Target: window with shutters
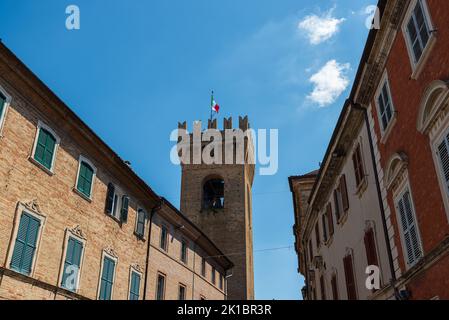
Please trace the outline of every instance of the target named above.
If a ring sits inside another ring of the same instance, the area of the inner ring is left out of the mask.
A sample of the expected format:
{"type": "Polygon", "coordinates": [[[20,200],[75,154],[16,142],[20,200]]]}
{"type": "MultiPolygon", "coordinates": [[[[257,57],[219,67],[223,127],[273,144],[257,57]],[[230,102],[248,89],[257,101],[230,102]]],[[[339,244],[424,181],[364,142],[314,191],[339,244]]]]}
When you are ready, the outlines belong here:
{"type": "Polygon", "coordinates": [[[338,224],[342,223],[343,218],[348,211],[349,209],[349,201],[347,188],[346,177],[345,175],[341,175],[339,179],[337,188],[334,191],[334,199],[335,215],[337,223],[338,224]]]}
{"type": "Polygon", "coordinates": [[[131,266],[130,285],[129,300],[139,300],[140,296],[141,279],[142,277],[141,273],[137,271],[133,268],[131,266]]]}
{"type": "Polygon", "coordinates": [[[319,225],[320,224],[316,223],[315,228],[315,235],[317,247],[317,249],[319,248],[321,244],[320,235],[319,229],[319,225]]]}
{"type": "Polygon", "coordinates": [[[178,300],[182,301],[185,300],[186,300],[186,286],[180,283],[178,289],[178,300]]]}
{"type": "Polygon", "coordinates": [[[324,243],[326,244],[328,240],[328,231],[327,222],[327,218],[325,214],[324,213],[321,217],[322,222],[323,238],[324,243]]]}
{"type": "Polygon", "coordinates": [[[42,224],[42,220],[30,212],[25,211],[21,211],[19,222],[15,237],[13,250],[10,262],[10,268],[15,271],[27,275],[31,275],[34,265],[36,252],[37,250],[39,237],[42,224]]]}
{"type": "Polygon", "coordinates": [[[122,223],[126,223],[128,219],[129,204],[130,200],[128,196],[123,193],[117,186],[110,182],[107,187],[106,199],[105,204],[105,212],[116,220],[122,223]]]}
{"type": "Polygon", "coordinates": [[[215,286],[216,282],[216,271],[215,267],[212,267],[211,276],[211,280],[212,284],[214,284],[215,286]]]}
{"type": "Polygon", "coordinates": [[[367,265],[370,266],[375,266],[380,267],[379,265],[377,251],[376,247],[375,234],[373,229],[372,227],[365,231],[364,240],[366,254],[367,260],[367,265]]]}
{"type": "Polygon", "coordinates": [[[188,261],[188,242],[184,239],[182,240],[181,241],[181,249],[180,258],[182,262],[186,264],[188,261]]]}
{"type": "Polygon", "coordinates": [[[224,290],[224,276],[221,274],[219,274],[219,288],[220,290],[224,290]]]}
{"type": "Polygon", "coordinates": [[[161,225],[160,234],[160,248],[165,251],[168,251],[168,227],[164,225],[161,225]]]}
{"type": "Polygon", "coordinates": [[[59,145],[60,140],[53,130],[41,122],[38,122],[37,132],[31,160],[41,168],[45,170],[48,174],[53,174],[56,154],[57,149],[59,145]]]}
{"type": "Polygon", "coordinates": [[[145,223],[147,214],[146,213],[143,209],[139,208],[137,211],[136,222],[136,228],[135,233],[139,238],[144,239],[145,235],[145,223]]]}
{"type": "Polygon", "coordinates": [[[331,286],[332,290],[333,300],[339,300],[338,287],[337,276],[335,273],[332,275],[331,282],[331,286]]]}
{"type": "Polygon", "coordinates": [[[112,298],[114,282],[115,274],[116,263],[116,259],[104,253],[103,256],[102,269],[100,281],[99,300],[111,300],[112,298]]]}
{"type": "Polygon", "coordinates": [[[326,288],[324,277],[322,274],[320,277],[320,288],[321,296],[321,300],[327,300],[326,295],[326,290],[325,286],[326,288]]]}
{"type": "Polygon", "coordinates": [[[348,300],[357,300],[357,295],[355,279],[353,264],[353,259],[351,254],[350,254],[345,257],[344,257],[343,261],[345,276],[348,300]]]}
{"type": "Polygon", "coordinates": [[[362,145],[358,144],[354,151],[353,156],[353,164],[356,183],[357,188],[360,188],[361,184],[366,181],[365,180],[365,173],[362,156],[361,146],[362,145]]]}
{"type": "Polygon", "coordinates": [[[420,236],[413,203],[409,187],[407,186],[399,195],[396,200],[396,209],[399,216],[401,228],[401,234],[403,242],[403,247],[406,259],[406,263],[409,268],[413,266],[422,258],[423,254],[420,236]]]}
{"type": "Polygon", "coordinates": [[[201,262],[201,275],[204,277],[206,277],[206,260],[203,256],[201,262]]]}
{"type": "Polygon", "coordinates": [[[7,109],[10,99],[10,97],[6,95],[1,87],[0,88],[0,133],[1,135],[1,130],[3,127],[4,120],[6,116],[6,113],[7,109]]]}
{"type": "Polygon", "coordinates": [[[156,298],[156,300],[164,300],[165,298],[165,293],[166,277],[164,274],[160,273],[158,273],[157,278],[156,298]]]}
{"type": "Polygon", "coordinates": [[[402,28],[405,34],[406,43],[413,69],[416,69],[420,63],[433,37],[432,31],[433,29],[426,1],[424,0],[415,0],[411,2],[409,10],[404,20],[404,23],[402,28]]]}
{"type": "Polygon", "coordinates": [[[334,226],[332,210],[332,205],[329,203],[326,208],[326,216],[328,231],[329,239],[331,239],[333,237],[334,233],[334,226]]]}
{"type": "Polygon", "coordinates": [[[61,284],[60,282],[61,287],[70,291],[77,292],[79,286],[79,282],[81,266],[84,248],[84,242],[80,239],[71,235],[69,235],[66,242],[66,247],[63,266],[62,273],[61,284]]]}
{"type": "Polygon", "coordinates": [[[392,99],[390,87],[388,79],[386,72],[377,91],[376,98],[376,102],[379,124],[381,129],[382,135],[386,137],[393,122],[395,114],[395,111],[392,99]]]}
{"type": "Polygon", "coordinates": [[[93,186],[96,174],[96,167],[87,159],[80,155],[76,186],[76,190],[80,195],[91,201],[92,197],[93,186]]]}
{"type": "MultiPolygon", "coordinates": [[[[445,202],[448,203],[449,197],[449,132],[446,131],[442,139],[437,143],[435,147],[439,170],[440,174],[439,175],[440,180],[443,187],[443,197],[445,198],[445,202]]],[[[448,208],[447,211],[449,212],[448,208]]]]}

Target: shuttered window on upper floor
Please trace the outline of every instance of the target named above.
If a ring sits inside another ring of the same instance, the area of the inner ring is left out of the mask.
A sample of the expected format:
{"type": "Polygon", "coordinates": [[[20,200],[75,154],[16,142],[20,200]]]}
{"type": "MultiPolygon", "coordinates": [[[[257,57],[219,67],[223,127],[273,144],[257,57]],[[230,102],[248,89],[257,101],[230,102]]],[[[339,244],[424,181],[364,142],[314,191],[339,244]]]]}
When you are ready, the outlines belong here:
{"type": "Polygon", "coordinates": [[[332,207],[330,203],[327,205],[326,212],[327,223],[328,227],[329,237],[330,239],[334,234],[334,224],[333,220],[332,207]]]}
{"type": "Polygon", "coordinates": [[[419,62],[424,50],[425,49],[430,38],[430,22],[427,17],[424,10],[424,5],[422,0],[417,0],[416,4],[412,12],[407,25],[407,36],[409,43],[409,45],[412,50],[413,60],[415,64],[419,62]]]}
{"type": "Polygon", "coordinates": [[[140,292],[141,275],[134,271],[131,271],[130,290],[129,300],[139,300],[140,292]]]}
{"type": "Polygon", "coordinates": [[[5,108],[6,102],[6,98],[0,91],[0,126],[3,119],[3,115],[5,108]]]}
{"type": "Polygon", "coordinates": [[[365,249],[367,258],[367,262],[368,266],[375,266],[379,267],[377,252],[376,247],[375,236],[373,228],[369,228],[365,233],[364,238],[365,249]]]}
{"type": "Polygon", "coordinates": [[[114,281],[115,265],[116,264],[114,260],[106,256],[105,256],[103,260],[103,267],[101,276],[100,287],[99,299],[102,300],[111,300],[112,298],[112,293],[114,281]]]}
{"type": "Polygon", "coordinates": [[[137,218],[136,227],[136,235],[141,238],[143,238],[145,233],[145,223],[146,213],[143,209],[139,209],[138,208],[136,220],[137,218]]]}
{"type": "Polygon", "coordinates": [[[327,217],[324,213],[321,217],[322,219],[323,238],[323,241],[326,243],[328,240],[328,230],[327,221],[327,217]]]}
{"type": "Polygon", "coordinates": [[[384,132],[387,128],[393,118],[394,113],[394,109],[392,101],[390,87],[387,79],[386,78],[377,97],[378,112],[381,124],[382,132],[384,132]]]}
{"type": "Polygon", "coordinates": [[[440,164],[440,168],[442,175],[444,178],[444,183],[446,190],[447,195],[449,196],[449,134],[445,136],[443,140],[438,147],[437,154],[440,164]]]}
{"type": "Polygon", "coordinates": [[[50,170],[52,169],[53,162],[53,158],[55,153],[56,143],[56,138],[47,130],[41,127],[39,130],[38,138],[34,154],[34,159],[46,168],[50,170]]]}
{"type": "Polygon", "coordinates": [[[356,182],[357,187],[359,187],[362,182],[364,181],[365,177],[365,172],[363,164],[361,149],[360,143],[355,149],[353,155],[353,163],[356,182]]]}
{"type": "Polygon", "coordinates": [[[87,162],[83,161],[81,161],[79,171],[78,181],[77,186],[77,190],[89,198],[91,197],[92,186],[93,182],[94,170],[87,162]]]}
{"type": "Polygon", "coordinates": [[[63,274],[61,284],[62,287],[66,289],[71,291],[75,291],[78,287],[78,281],[81,264],[81,260],[83,249],[83,243],[80,241],[70,236],[67,243],[66,255],[62,272],[63,274]]]}
{"type": "Polygon", "coordinates": [[[36,252],[38,236],[41,224],[40,220],[28,213],[22,212],[14,247],[10,265],[10,268],[26,275],[30,275],[32,269],[34,257],[36,252]]]}
{"type": "Polygon", "coordinates": [[[400,216],[401,227],[407,260],[407,264],[410,268],[419,261],[423,255],[419,233],[415,214],[411,196],[410,192],[407,188],[402,194],[397,202],[397,209],[400,216]]]}
{"type": "Polygon", "coordinates": [[[355,278],[353,264],[353,260],[352,255],[347,255],[343,260],[346,284],[348,300],[357,300],[357,296],[355,278]]]}

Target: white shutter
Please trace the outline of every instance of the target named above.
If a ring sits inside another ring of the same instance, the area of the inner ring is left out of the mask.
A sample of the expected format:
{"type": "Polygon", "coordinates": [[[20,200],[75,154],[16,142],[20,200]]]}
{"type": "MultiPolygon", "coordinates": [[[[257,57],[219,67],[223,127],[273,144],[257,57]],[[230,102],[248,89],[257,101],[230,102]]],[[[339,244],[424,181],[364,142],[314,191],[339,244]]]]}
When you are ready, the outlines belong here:
{"type": "Polygon", "coordinates": [[[437,153],[440,161],[441,169],[445,179],[446,191],[449,192],[449,152],[448,143],[447,141],[449,137],[446,137],[439,146],[438,148],[438,152],[437,153]]]}
{"type": "Polygon", "coordinates": [[[403,235],[408,266],[413,266],[422,256],[422,252],[419,235],[417,228],[417,225],[413,208],[411,201],[410,193],[407,189],[399,200],[397,205],[400,215],[403,235]]]}

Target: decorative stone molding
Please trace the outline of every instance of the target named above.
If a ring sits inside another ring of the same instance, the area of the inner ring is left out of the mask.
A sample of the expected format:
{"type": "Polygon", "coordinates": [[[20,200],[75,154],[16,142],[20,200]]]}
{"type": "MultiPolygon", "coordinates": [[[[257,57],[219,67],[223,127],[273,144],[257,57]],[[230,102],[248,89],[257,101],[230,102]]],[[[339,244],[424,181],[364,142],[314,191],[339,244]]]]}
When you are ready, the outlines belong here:
{"type": "Polygon", "coordinates": [[[402,179],[401,178],[406,170],[408,166],[408,156],[403,152],[398,152],[393,155],[388,162],[386,168],[385,172],[386,172],[384,179],[388,190],[393,189],[397,186],[402,179]]]}
{"type": "Polygon", "coordinates": [[[144,269],[138,264],[133,264],[130,266],[138,272],[141,273],[145,272],[143,271],[144,269]]]}
{"type": "Polygon", "coordinates": [[[33,200],[23,203],[26,208],[36,213],[42,214],[41,213],[40,204],[39,206],[37,199],[33,199],[33,200]]]}
{"type": "Polygon", "coordinates": [[[428,134],[442,113],[445,113],[448,105],[449,95],[449,81],[435,80],[427,87],[422,97],[419,109],[419,112],[417,126],[418,131],[424,134],[428,134]]]}
{"type": "Polygon", "coordinates": [[[74,235],[84,240],[86,240],[86,237],[83,231],[80,226],[81,225],[76,225],[78,226],[73,227],[75,228],[69,229],[69,233],[70,232],[74,235]]]}
{"type": "Polygon", "coordinates": [[[118,256],[114,249],[110,247],[108,247],[104,249],[104,252],[109,255],[117,259],[118,257],[118,256]]]}

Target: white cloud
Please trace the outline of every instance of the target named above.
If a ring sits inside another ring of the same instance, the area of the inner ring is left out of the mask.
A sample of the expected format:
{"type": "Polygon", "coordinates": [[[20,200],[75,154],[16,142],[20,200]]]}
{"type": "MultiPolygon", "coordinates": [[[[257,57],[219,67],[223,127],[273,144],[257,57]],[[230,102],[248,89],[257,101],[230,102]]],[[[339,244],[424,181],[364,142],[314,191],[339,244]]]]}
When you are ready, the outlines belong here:
{"type": "Polygon", "coordinates": [[[339,63],[335,60],[330,60],[316,73],[310,77],[309,81],[314,84],[314,88],[307,98],[316,103],[321,107],[324,107],[332,103],[345,91],[349,84],[349,80],[346,74],[350,67],[350,63],[342,64],[339,63]]]}
{"type": "Polygon", "coordinates": [[[325,41],[329,39],[333,36],[339,31],[339,25],[345,21],[345,18],[338,19],[332,16],[333,10],[332,9],[320,16],[314,14],[305,17],[298,25],[298,29],[299,29],[305,32],[311,44],[316,45],[325,41]]]}

